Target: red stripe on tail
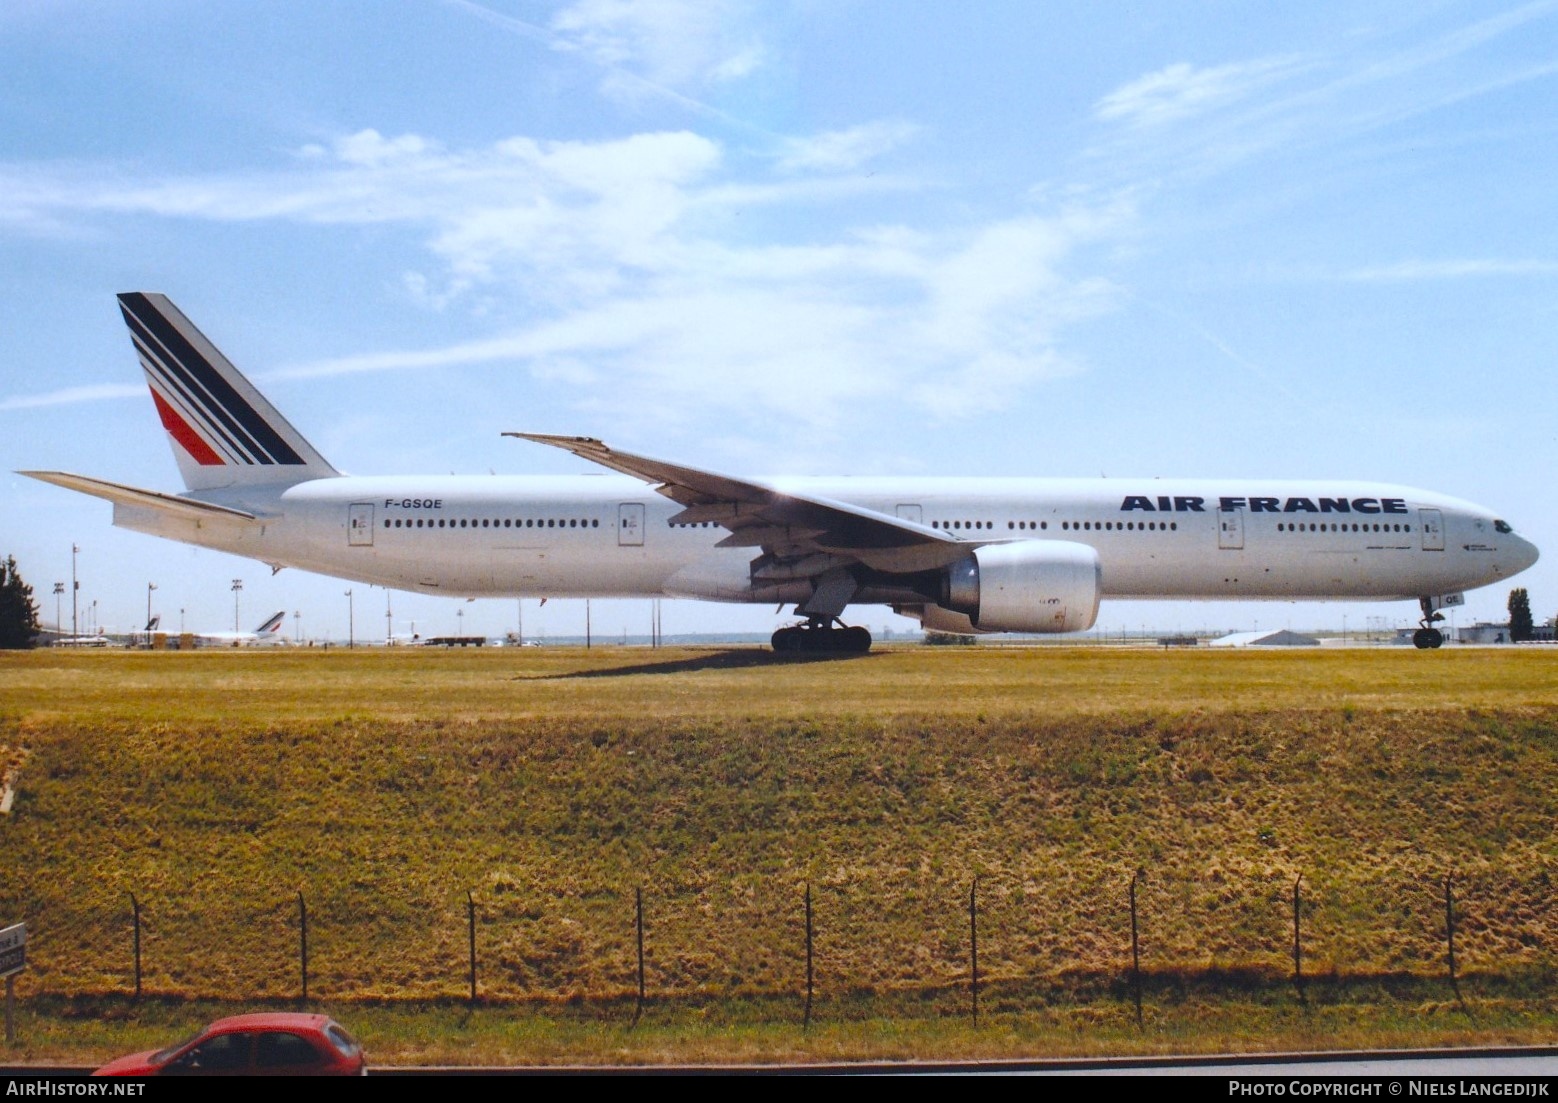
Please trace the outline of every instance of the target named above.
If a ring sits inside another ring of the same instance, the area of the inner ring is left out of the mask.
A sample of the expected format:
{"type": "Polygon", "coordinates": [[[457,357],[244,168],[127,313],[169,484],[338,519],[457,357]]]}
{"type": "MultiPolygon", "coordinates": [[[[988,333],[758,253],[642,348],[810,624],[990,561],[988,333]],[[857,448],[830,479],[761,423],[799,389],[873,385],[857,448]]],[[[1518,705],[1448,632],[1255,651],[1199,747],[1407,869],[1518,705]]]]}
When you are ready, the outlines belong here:
{"type": "Polygon", "coordinates": [[[150,390],[163,426],[185,451],[202,466],[222,466],[225,462],[179,415],[155,390],[150,390]]]}

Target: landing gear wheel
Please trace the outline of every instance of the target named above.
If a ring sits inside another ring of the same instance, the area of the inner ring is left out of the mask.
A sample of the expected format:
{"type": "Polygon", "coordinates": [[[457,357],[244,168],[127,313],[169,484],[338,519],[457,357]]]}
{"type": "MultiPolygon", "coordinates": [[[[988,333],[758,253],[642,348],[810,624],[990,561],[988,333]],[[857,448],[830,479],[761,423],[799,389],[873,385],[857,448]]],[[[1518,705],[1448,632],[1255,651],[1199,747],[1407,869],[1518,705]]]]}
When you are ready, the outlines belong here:
{"type": "Polygon", "coordinates": [[[1413,635],[1414,646],[1419,649],[1435,649],[1441,647],[1444,641],[1444,634],[1432,625],[1445,619],[1443,614],[1434,609],[1433,599],[1426,597],[1419,598],[1423,616],[1420,621],[1421,626],[1413,635]]]}
{"type": "Polygon", "coordinates": [[[771,637],[771,646],[777,654],[866,654],[869,650],[873,641],[870,632],[863,627],[837,627],[823,619],[811,619],[804,625],[791,626],[776,630],[771,637]]]}

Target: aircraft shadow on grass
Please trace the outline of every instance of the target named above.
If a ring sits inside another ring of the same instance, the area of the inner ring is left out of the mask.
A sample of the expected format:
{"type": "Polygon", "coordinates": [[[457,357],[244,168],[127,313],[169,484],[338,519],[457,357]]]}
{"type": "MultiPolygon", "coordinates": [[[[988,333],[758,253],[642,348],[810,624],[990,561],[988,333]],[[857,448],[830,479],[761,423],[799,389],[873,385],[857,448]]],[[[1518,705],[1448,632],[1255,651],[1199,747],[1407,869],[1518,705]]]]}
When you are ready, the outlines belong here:
{"type": "Polygon", "coordinates": [[[723,670],[822,662],[834,662],[865,659],[870,655],[841,653],[779,654],[746,648],[707,652],[694,657],[633,664],[626,666],[552,674],[518,675],[514,680],[555,680],[609,678],[646,674],[674,674],[706,670],[723,670]]]}

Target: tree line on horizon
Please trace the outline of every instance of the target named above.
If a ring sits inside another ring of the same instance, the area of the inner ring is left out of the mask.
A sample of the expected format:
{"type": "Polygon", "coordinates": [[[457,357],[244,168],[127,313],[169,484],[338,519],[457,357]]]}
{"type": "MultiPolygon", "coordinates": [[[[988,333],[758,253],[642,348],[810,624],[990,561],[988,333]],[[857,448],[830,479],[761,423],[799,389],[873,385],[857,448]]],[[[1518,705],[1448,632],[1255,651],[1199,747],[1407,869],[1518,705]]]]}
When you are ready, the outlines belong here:
{"type": "Polygon", "coordinates": [[[32,587],[21,578],[14,556],[7,556],[0,568],[0,650],[14,650],[32,648],[40,632],[38,607],[32,598],[32,587]]]}

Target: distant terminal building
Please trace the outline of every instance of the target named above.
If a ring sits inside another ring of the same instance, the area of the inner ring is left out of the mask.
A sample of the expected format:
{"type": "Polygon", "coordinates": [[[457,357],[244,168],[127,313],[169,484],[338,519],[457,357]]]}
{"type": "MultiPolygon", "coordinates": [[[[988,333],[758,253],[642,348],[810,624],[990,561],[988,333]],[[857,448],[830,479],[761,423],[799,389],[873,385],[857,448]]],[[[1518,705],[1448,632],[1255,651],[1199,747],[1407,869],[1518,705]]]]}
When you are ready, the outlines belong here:
{"type": "Polygon", "coordinates": [[[1316,638],[1284,629],[1284,630],[1238,632],[1229,634],[1210,641],[1210,647],[1320,647],[1320,641],[1316,638]]]}
{"type": "MultiPolygon", "coordinates": [[[[1479,622],[1469,626],[1457,628],[1455,635],[1457,642],[1469,644],[1504,644],[1513,642],[1510,637],[1508,625],[1486,622],[1479,622]]],[[[1527,642],[1553,643],[1556,636],[1553,625],[1535,625],[1527,642]]],[[[1411,630],[1400,630],[1405,632],[1409,643],[1411,630]]]]}

